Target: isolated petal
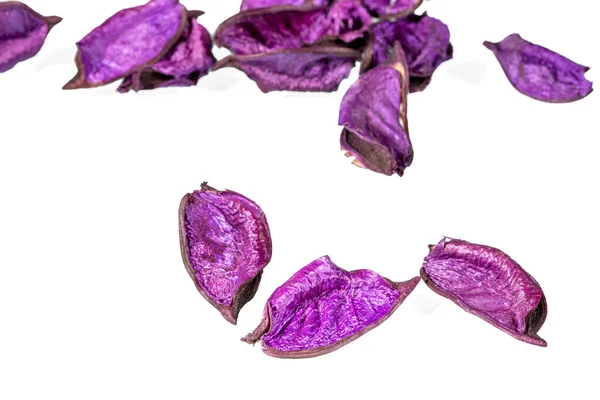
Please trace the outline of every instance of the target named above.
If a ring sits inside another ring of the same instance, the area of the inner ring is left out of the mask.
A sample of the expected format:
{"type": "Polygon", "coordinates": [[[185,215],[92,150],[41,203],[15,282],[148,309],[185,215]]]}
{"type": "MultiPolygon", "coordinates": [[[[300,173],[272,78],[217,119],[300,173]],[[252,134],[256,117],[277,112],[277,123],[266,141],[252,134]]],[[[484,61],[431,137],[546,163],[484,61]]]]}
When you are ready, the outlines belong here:
{"type": "Polygon", "coordinates": [[[328,46],[312,46],[298,49],[277,51],[269,53],[241,56],[229,56],[215,64],[214,70],[226,67],[234,67],[239,69],[255,82],[263,92],[278,91],[308,91],[331,92],[337,89],[342,80],[347,78],[356,61],[360,56],[359,52],[342,47],[328,46]]]}
{"type": "Polygon", "coordinates": [[[111,17],[77,43],[78,51],[76,58],[78,73],[64,88],[71,89],[101,86],[140,70],[148,65],[153,64],[164,56],[180,38],[187,23],[187,14],[185,8],[176,0],[151,0],[148,4],[123,10],[111,17]]]}
{"type": "Polygon", "coordinates": [[[402,177],[404,170],[412,163],[413,151],[408,132],[407,111],[408,73],[401,46],[397,43],[393,52],[388,61],[363,74],[348,90],[342,100],[339,117],[339,125],[344,126],[341,136],[341,147],[349,156],[353,156],[357,165],[388,175],[396,173],[402,177]]]}
{"type": "Polygon", "coordinates": [[[376,24],[373,28],[372,39],[361,66],[363,72],[385,62],[395,42],[399,41],[403,47],[410,73],[410,92],[416,92],[425,89],[430,82],[433,74],[440,64],[452,58],[453,50],[450,40],[450,35],[447,25],[440,21],[425,14],[417,15],[412,14],[407,18],[395,21],[386,21],[376,24]]]}
{"type": "Polygon", "coordinates": [[[314,261],[296,273],[270,296],[265,307],[263,320],[256,330],[241,340],[253,344],[262,339],[262,349],[267,355],[283,358],[302,358],[313,357],[329,353],[351,342],[384,322],[400,305],[416,286],[421,278],[416,277],[406,282],[396,283],[384,278],[370,270],[358,270],[349,272],[335,265],[327,255],[314,261]]]}
{"type": "Polygon", "coordinates": [[[546,342],[537,335],[545,320],[547,313],[546,299],[540,286],[535,279],[506,254],[495,248],[454,239],[443,239],[435,246],[430,246],[431,250],[425,261],[421,270],[421,276],[428,286],[437,293],[451,300],[465,310],[483,319],[514,337],[522,341],[540,346],[546,346],[546,342]]]}
{"type": "Polygon", "coordinates": [[[393,18],[403,18],[411,13],[421,5],[422,0],[363,0],[362,2],[367,9],[373,14],[378,17],[386,19],[393,18]]]}
{"type": "Polygon", "coordinates": [[[227,321],[235,324],[240,308],[252,299],[258,288],[263,269],[271,260],[272,246],[269,228],[265,215],[257,204],[240,194],[230,191],[218,191],[203,183],[201,189],[185,195],[180,203],[179,220],[181,251],[185,267],[200,293],[216,308],[220,311],[227,321]]]}
{"type": "Polygon", "coordinates": [[[12,68],[18,63],[32,57],[38,53],[42,47],[48,34],[52,27],[59,23],[62,19],[56,16],[46,17],[39,14],[23,3],[10,1],[0,3],[0,73],[4,72],[12,68]]]}
{"type": "Polygon", "coordinates": [[[484,45],[494,53],[511,84],[521,93],[538,100],[558,103],[571,102],[581,99],[592,92],[592,83],[585,78],[584,73],[590,69],[574,62],[561,55],[546,48],[529,42],[523,39],[517,34],[512,34],[499,43],[484,42],[484,45]]]}
{"type": "Polygon", "coordinates": [[[178,86],[194,86],[200,78],[207,74],[216,61],[212,53],[212,41],[209,32],[196,21],[197,15],[194,11],[183,34],[175,46],[158,62],[125,78],[119,89],[120,92],[126,92],[130,90],[146,90],[159,87],[178,86]]]}

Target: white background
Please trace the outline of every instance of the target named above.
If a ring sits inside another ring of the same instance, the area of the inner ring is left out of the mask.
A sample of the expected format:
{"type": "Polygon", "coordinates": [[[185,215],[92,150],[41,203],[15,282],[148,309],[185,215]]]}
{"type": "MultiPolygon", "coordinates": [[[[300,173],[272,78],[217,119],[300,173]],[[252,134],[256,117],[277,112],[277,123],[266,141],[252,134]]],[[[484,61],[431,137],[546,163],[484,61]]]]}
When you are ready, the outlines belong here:
{"type": "MultiPolygon", "coordinates": [[[[339,150],[338,106],[345,91],[356,78],[357,70],[333,94],[263,93],[238,70],[220,70],[202,79],[197,87],[121,95],[115,91],[117,83],[98,89],[62,91],[61,87],[75,74],[74,43],[120,8],[141,4],[133,1],[28,1],[39,13],[64,17],[38,55],[0,76],[0,399],[276,399],[443,398],[454,399],[597,398],[599,231],[599,93],[572,104],[547,104],[525,97],[512,88],[492,54],[480,44],[485,40],[497,41],[514,32],[592,68],[587,78],[600,80],[599,25],[590,0],[577,2],[577,10],[560,1],[429,1],[421,9],[449,24],[456,57],[439,68],[429,89],[409,97],[409,118],[415,158],[403,177],[388,177],[352,166],[339,150]],[[370,268],[393,280],[406,280],[417,275],[428,246],[444,235],[495,246],[507,252],[540,282],[548,299],[549,315],[539,335],[549,342],[545,349],[517,341],[420,285],[386,323],[336,352],[315,359],[283,360],[267,357],[261,351],[238,340],[258,324],[266,298],[294,272],[325,253],[345,269],[370,268]],[[177,214],[180,198],[205,180],[215,188],[236,190],[256,201],[266,213],[273,237],[273,255],[255,299],[243,308],[237,326],[230,325],[197,292],[182,263],[179,251],[177,214]]],[[[186,1],[186,6],[207,11],[199,21],[213,32],[219,22],[237,11],[238,1],[186,1]]],[[[228,53],[221,49],[214,51],[219,59],[228,53]]]]}

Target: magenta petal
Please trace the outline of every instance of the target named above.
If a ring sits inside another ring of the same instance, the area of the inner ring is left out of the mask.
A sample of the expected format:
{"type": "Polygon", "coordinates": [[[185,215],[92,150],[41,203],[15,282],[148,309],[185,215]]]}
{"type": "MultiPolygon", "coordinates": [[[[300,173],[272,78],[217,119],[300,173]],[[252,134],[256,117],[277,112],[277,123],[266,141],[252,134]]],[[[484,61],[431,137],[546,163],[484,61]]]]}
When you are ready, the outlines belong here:
{"type": "Polygon", "coordinates": [[[484,42],[484,45],[494,53],[511,84],[521,93],[541,101],[558,103],[573,102],[589,95],[592,91],[592,83],[583,76],[589,68],[574,62],[561,55],[546,48],[529,42],[523,39],[517,34],[512,34],[499,43],[484,42]]]}
{"type": "Polygon", "coordinates": [[[185,30],[177,44],[158,62],[147,67],[143,70],[126,77],[118,90],[122,92],[153,89],[158,87],[189,86],[195,85],[200,78],[207,74],[216,61],[212,53],[212,41],[208,31],[196,21],[196,16],[192,15],[185,30]]]}
{"type": "Polygon", "coordinates": [[[255,294],[259,285],[263,269],[271,259],[272,245],[269,227],[264,213],[256,203],[240,194],[230,191],[218,191],[203,183],[201,189],[185,195],[181,201],[179,213],[179,224],[181,251],[185,267],[199,291],[209,303],[219,310],[227,321],[235,324],[240,310],[255,294]]]}
{"type": "Polygon", "coordinates": [[[229,56],[215,64],[214,70],[226,67],[235,67],[244,72],[250,79],[254,80],[263,92],[278,91],[305,91],[310,92],[314,91],[327,92],[335,91],[343,79],[347,78],[356,61],[360,56],[359,52],[341,47],[321,46],[313,46],[297,49],[285,50],[262,54],[239,56],[229,56]]]}
{"type": "Polygon", "coordinates": [[[387,62],[363,74],[348,90],[342,100],[339,116],[339,125],[345,126],[341,136],[341,147],[347,154],[355,158],[354,163],[377,172],[388,175],[396,173],[402,177],[404,170],[412,163],[413,151],[408,132],[407,111],[408,73],[401,47],[397,42],[394,52],[387,62]]]}
{"type": "Polygon", "coordinates": [[[76,58],[79,73],[63,88],[72,89],[92,87],[104,85],[142,69],[148,65],[153,64],[164,56],[180,38],[187,23],[187,15],[184,7],[176,0],[152,0],[144,5],[120,11],[107,20],[77,43],[78,51],[76,58]]]}
{"type": "Polygon", "coordinates": [[[547,346],[546,342],[537,335],[545,320],[547,313],[546,299],[540,286],[534,278],[506,254],[495,248],[454,239],[443,239],[435,246],[430,246],[431,251],[425,259],[421,272],[421,276],[428,286],[437,293],[451,300],[465,310],[479,317],[521,341],[540,346],[547,346]]]}
{"type": "Polygon", "coordinates": [[[269,356],[284,358],[304,358],[313,357],[329,353],[349,343],[378,326],[391,316],[418,284],[420,278],[416,277],[406,282],[395,283],[369,270],[357,270],[349,272],[335,265],[327,255],[312,262],[296,273],[270,296],[265,307],[264,318],[258,328],[241,340],[252,344],[262,339],[262,349],[269,356]]]}
{"type": "Polygon", "coordinates": [[[447,26],[442,22],[425,14],[417,16],[413,14],[407,18],[395,21],[386,21],[378,23],[373,27],[372,40],[361,65],[361,71],[365,71],[385,62],[395,42],[399,40],[405,53],[410,73],[410,92],[422,91],[430,83],[433,73],[442,63],[452,58],[453,50],[450,40],[450,34],[447,26]]]}
{"type": "Polygon", "coordinates": [[[327,28],[325,32],[325,36],[334,40],[338,39],[344,42],[348,43],[361,38],[367,33],[372,22],[371,16],[365,8],[361,6],[360,2],[356,0],[336,0],[329,9],[327,15],[327,28]]]}
{"type": "Polygon", "coordinates": [[[315,6],[324,6],[328,4],[331,0],[243,0],[241,6],[241,11],[271,7],[278,6],[288,5],[293,6],[301,6],[307,4],[311,4],[315,6]]]}
{"type": "Polygon", "coordinates": [[[39,14],[23,3],[10,1],[0,3],[0,73],[4,72],[12,68],[18,63],[34,56],[40,51],[50,30],[63,19],[55,16],[45,17],[39,14]]]}
{"type": "Polygon", "coordinates": [[[410,14],[420,6],[423,0],[363,0],[362,3],[372,14],[383,19],[402,18],[410,14]]]}

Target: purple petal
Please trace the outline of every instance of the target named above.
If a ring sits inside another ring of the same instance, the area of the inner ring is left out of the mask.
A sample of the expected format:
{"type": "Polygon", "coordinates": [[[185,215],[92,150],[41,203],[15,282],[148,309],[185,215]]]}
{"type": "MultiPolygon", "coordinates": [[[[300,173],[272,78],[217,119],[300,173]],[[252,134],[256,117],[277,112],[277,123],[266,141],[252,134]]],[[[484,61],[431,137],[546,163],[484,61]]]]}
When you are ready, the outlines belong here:
{"type": "Polygon", "coordinates": [[[283,358],[302,358],[313,357],[329,353],[351,342],[379,325],[389,318],[416,286],[420,279],[416,277],[406,282],[395,283],[369,270],[358,270],[349,272],[335,265],[327,255],[314,261],[300,270],[270,296],[265,307],[264,319],[254,332],[241,340],[252,344],[262,339],[262,349],[267,355],[283,358]]]}
{"type": "Polygon", "coordinates": [[[239,56],[229,56],[215,64],[214,70],[225,67],[235,67],[244,72],[250,79],[254,80],[263,92],[278,91],[315,91],[328,92],[335,91],[343,79],[347,78],[356,61],[360,56],[359,52],[341,47],[321,46],[313,46],[297,49],[285,50],[262,54],[239,56]]]}
{"type": "Polygon", "coordinates": [[[360,2],[356,0],[336,0],[328,10],[327,21],[327,29],[324,35],[333,39],[339,39],[344,42],[348,43],[365,36],[368,31],[372,21],[371,17],[367,10],[361,6],[360,2]]]}
{"type": "Polygon", "coordinates": [[[394,21],[387,21],[379,23],[374,26],[372,39],[361,66],[361,70],[365,71],[385,62],[395,42],[400,42],[406,55],[406,59],[410,73],[410,92],[416,92],[424,90],[430,82],[433,74],[440,64],[452,58],[453,49],[450,43],[450,34],[447,26],[442,22],[425,14],[419,16],[414,14],[405,19],[394,21]]]}
{"type": "Polygon", "coordinates": [[[235,325],[240,308],[252,299],[258,288],[263,269],[271,260],[272,246],[269,228],[265,215],[257,204],[240,194],[230,191],[218,191],[203,183],[201,189],[185,195],[180,203],[179,220],[181,251],[185,266],[200,293],[230,322],[235,325]]]}
{"type": "MultiPolygon", "coordinates": [[[[311,4],[311,0],[243,0],[241,6],[241,11],[278,6],[288,5],[293,6],[301,6],[307,4],[311,4]]],[[[312,5],[317,6],[324,6],[329,4],[330,0],[312,0],[312,5]]]]}
{"type": "Polygon", "coordinates": [[[454,239],[449,240],[443,239],[435,246],[430,246],[431,250],[425,261],[421,270],[421,276],[429,287],[437,293],[451,300],[465,310],[483,319],[521,341],[545,347],[547,343],[537,335],[545,320],[547,313],[546,299],[540,285],[518,264],[507,255],[498,249],[454,239]]]}
{"type": "Polygon", "coordinates": [[[40,51],[50,30],[63,19],[55,16],[45,17],[39,14],[23,3],[11,1],[0,3],[0,73],[4,72],[12,68],[18,63],[34,56],[40,51]]]}
{"type": "Polygon", "coordinates": [[[521,93],[541,101],[558,103],[571,102],[578,100],[592,93],[592,83],[585,78],[584,74],[589,68],[576,63],[544,47],[529,42],[523,39],[517,34],[511,34],[498,44],[485,41],[484,45],[494,53],[511,84],[521,93]]]}
{"type": "Polygon", "coordinates": [[[125,93],[131,89],[136,91],[152,89],[158,87],[191,86],[196,84],[199,78],[207,74],[216,61],[212,53],[212,41],[208,31],[196,21],[196,13],[193,13],[184,32],[179,41],[161,60],[139,72],[125,78],[118,90],[125,93]]]}
{"type": "Polygon", "coordinates": [[[70,89],[93,87],[104,85],[137,71],[161,59],[173,46],[181,36],[187,23],[187,15],[183,6],[176,0],[151,0],[148,4],[123,10],[111,17],[77,43],[78,51],[76,58],[79,73],[63,88],[70,89]]]}
{"type": "Polygon", "coordinates": [[[383,19],[402,18],[409,15],[421,5],[422,0],[363,0],[362,3],[372,14],[383,19]]]}
{"type": "Polygon", "coordinates": [[[407,83],[408,73],[401,47],[397,42],[394,52],[388,61],[365,73],[350,87],[342,100],[339,117],[339,125],[345,126],[341,136],[341,148],[346,151],[347,155],[355,157],[354,163],[358,165],[386,175],[396,173],[402,177],[404,170],[412,163],[413,151],[408,133],[407,110],[406,102],[408,91],[407,83]]]}

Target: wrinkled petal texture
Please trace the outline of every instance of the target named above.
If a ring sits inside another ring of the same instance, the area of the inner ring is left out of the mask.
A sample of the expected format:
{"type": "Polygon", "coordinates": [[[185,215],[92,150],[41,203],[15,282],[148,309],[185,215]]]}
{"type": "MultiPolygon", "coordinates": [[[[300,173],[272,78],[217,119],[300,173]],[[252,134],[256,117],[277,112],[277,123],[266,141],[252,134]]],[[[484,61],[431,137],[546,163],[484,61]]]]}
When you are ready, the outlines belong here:
{"type": "Polygon", "coordinates": [[[221,24],[214,35],[216,45],[225,47],[237,55],[245,55],[263,53],[278,50],[299,48],[306,44],[312,44],[322,37],[327,24],[327,11],[323,8],[300,9],[287,8],[281,9],[254,10],[237,14],[221,24]]]}
{"type": "Polygon", "coordinates": [[[265,216],[256,203],[237,193],[230,191],[219,191],[203,186],[202,190],[194,191],[189,198],[185,208],[184,225],[188,258],[197,280],[202,289],[218,304],[230,306],[236,292],[242,285],[255,277],[270,262],[272,247],[269,229],[265,216]]]}
{"type": "Polygon", "coordinates": [[[327,29],[324,36],[338,38],[343,41],[348,43],[363,37],[370,27],[372,20],[368,11],[356,0],[336,0],[328,11],[327,22],[327,29]]]}
{"type": "Polygon", "coordinates": [[[510,82],[519,92],[535,99],[547,102],[570,102],[578,100],[586,96],[592,92],[592,83],[585,78],[584,74],[589,68],[576,63],[563,56],[543,47],[529,42],[523,39],[517,34],[512,34],[499,43],[484,42],[484,45],[494,53],[510,82]]]}
{"type": "Polygon", "coordinates": [[[318,91],[329,92],[337,90],[341,81],[347,78],[360,54],[351,50],[336,48],[330,49],[316,46],[301,49],[246,56],[232,56],[222,65],[236,67],[243,71],[250,79],[254,80],[263,92],[278,91],[318,91]]]}
{"type": "MultiPolygon", "coordinates": [[[[288,5],[295,6],[301,6],[308,3],[309,0],[243,0],[241,6],[241,11],[278,6],[288,5]]],[[[312,3],[315,6],[322,6],[326,5],[331,1],[327,0],[313,0],[312,3]]]]}
{"type": "Polygon", "coordinates": [[[424,15],[412,15],[407,18],[395,21],[384,21],[374,26],[373,31],[374,40],[373,45],[373,58],[370,66],[374,67],[386,61],[390,51],[396,41],[400,42],[404,50],[410,73],[411,84],[410,92],[422,91],[429,83],[434,72],[442,63],[451,59],[453,51],[450,41],[450,35],[447,25],[437,19],[424,15]]]}
{"type": "Polygon", "coordinates": [[[28,6],[18,2],[6,2],[0,4],[0,73],[4,72],[12,68],[18,63],[32,57],[38,53],[44,44],[47,35],[51,27],[61,20],[57,17],[51,17],[45,18],[29,8],[28,6]]]}
{"type": "MultiPolygon", "coordinates": [[[[80,66],[83,70],[83,80],[87,86],[96,86],[112,82],[145,65],[153,62],[164,55],[180,36],[187,21],[184,7],[176,0],[153,0],[145,5],[123,10],[114,15],[77,43],[80,54],[80,66]]],[[[74,82],[74,86],[82,86],[74,82]]]]}
{"type": "Polygon", "coordinates": [[[538,307],[545,308],[545,299],[539,284],[511,258],[500,250],[491,247],[454,239],[448,240],[444,239],[437,244],[425,259],[422,270],[425,274],[423,277],[428,284],[433,283],[443,296],[454,299],[457,304],[466,310],[473,313],[522,340],[545,346],[545,342],[535,334],[543,322],[545,315],[541,316],[538,307]],[[537,320],[532,327],[528,325],[534,312],[537,319],[542,318],[541,322],[537,320]]]}
{"type": "Polygon", "coordinates": [[[159,61],[147,70],[126,78],[118,90],[124,92],[132,88],[138,90],[151,89],[157,87],[182,86],[191,86],[197,83],[198,79],[207,74],[216,61],[212,53],[212,41],[209,32],[193,18],[191,18],[182,36],[176,45],[159,61]]]}
{"type": "Polygon", "coordinates": [[[401,105],[401,75],[393,66],[384,64],[377,67],[363,74],[348,90],[342,100],[339,117],[339,124],[345,127],[341,140],[342,148],[356,159],[363,166],[372,170],[389,175],[396,173],[402,175],[405,168],[411,164],[413,154],[412,146],[406,130],[400,123],[401,105]]]}
{"type": "Polygon", "coordinates": [[[263,345],[283,352],[307,350],[331,346],[358,333],[362,330],[377,323],[389,315],[395,308],[414,288],[418,282],[418,277],[410,282],[400,290],[391,282],[370,270],[345,271],[334,264],[329,257],[325,256],[314,261],[295,274],[272,294],[267,303],[266,309],[270,316],[270,330],[262,337],[263,345]]]}
{"type": "Polygon", "coordinates": [[[410,13],[420,6],[423,0],[362,0],[364,6],[375,15],[381,17],[389,16],[390,17],[403,16],[410,13]]]}

